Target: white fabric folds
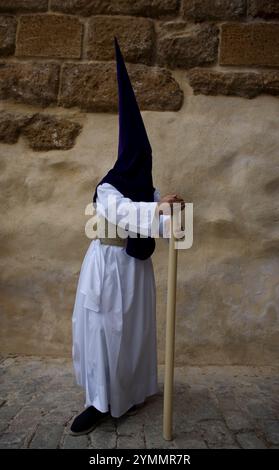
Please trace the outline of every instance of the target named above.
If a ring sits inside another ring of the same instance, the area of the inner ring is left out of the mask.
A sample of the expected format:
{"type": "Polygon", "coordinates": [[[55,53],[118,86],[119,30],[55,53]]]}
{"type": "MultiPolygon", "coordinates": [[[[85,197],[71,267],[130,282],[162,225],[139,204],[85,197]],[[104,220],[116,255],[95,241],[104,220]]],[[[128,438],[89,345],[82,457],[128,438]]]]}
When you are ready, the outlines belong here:
{"type": "MultiPolygon", "coordinates": [[[[112,416],[119,417],[135,404],[142,403],[146,397],[158,393],[157,370],[156,305],[156,293],[153,266],[151,258],[143,261],[133,258],[126,254],[125,247],[101,244],[97,238],[90,243],[81,267],[72,319],[72,330],[73,338],[72,353],[74,370],[77,382],[85,391],[85,407],[92,405],[103,412],[110,410],[112,416]]],[[[106,208],[108,194],[115,194],[119,204],[124,196],[111,185],[106,182],[98,187],[98,201],[106,208]]],[[[153,222],[149,212],[142,222],[144,230],[153,222]]],[[[150,205],[151,215],[155,213],[156,203],[143,203],[150,205]]],[[[156,201],[161,197],[157,189],[155,195],[156,201]]]]}

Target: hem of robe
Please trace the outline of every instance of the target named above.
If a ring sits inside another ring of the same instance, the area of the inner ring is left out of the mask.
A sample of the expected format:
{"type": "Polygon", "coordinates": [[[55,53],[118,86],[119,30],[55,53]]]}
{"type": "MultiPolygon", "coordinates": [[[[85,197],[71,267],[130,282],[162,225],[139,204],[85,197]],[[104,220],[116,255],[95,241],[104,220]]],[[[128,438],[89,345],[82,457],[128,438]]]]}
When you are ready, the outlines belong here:
{"type": "MultiPolygon", "coordinates": [[[[100,400],[98,396],[103,396],[104,392],[107,388],[103,385],[97,385],[98,393],[97,391],[96,396],[93,400],[87,400],[84,405],[84,408],[88,408],[89,406],[93,406],[100,411],[104,413],[110,411],[111,417],[118,418],[125,414],[132,406],[137,405],[144,403],[147,398],[154,395],[158,394],[160,390],[159,388],[157,374],[150,377],[155,379],[155,384],[154,382],[148,387],[144,387],[144,393],[143,390],[142,384],[138,383],[135,386],[139,393],[135,394],[135,398],[130,402],[125,403],[124,407],[120,408],[121,411],[117,413],[113,413],[113,411],[108,409],[111,407],[111,402],[107,401],[106,405],[101,403],[101,401],[104,402],[104,400],[100,400]]],[[[86,390],[86,385],[77,380],[76,379],[77,384],[86,390]]],[[[114,397],[120,396],[123,394],[118,393],[114,393],[114,397]]]]}

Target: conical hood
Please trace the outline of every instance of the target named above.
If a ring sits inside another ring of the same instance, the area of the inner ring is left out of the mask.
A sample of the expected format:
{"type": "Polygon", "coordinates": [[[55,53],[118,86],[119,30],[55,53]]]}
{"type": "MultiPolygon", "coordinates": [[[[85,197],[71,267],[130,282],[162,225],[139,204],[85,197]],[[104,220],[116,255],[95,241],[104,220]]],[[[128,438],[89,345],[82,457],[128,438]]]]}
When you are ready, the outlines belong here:
{"type": "MultiPolygon", "coordinates": [[[[112,185],[126,197],[134,201],[139,201],[150,202],[154,201],[154,191],[152,175],[152,151],[141,115],[120,48],[116,36],[114,39],[117,71],[119,114],[119,130],[118,157],[114,165],[97,185],[93,199],[94,203],[97,198],[97,187],[103,183],[108,183],[112,185]]],[[[127,240],[126,251],[128,255],[139,259],[144,260],[151,256],[155,248],[155,239],[151,237],[140,238],[139,233],[136,238],[128,236],[127,240]]]]}
{"type": "Polygon", "coordinates": [[[138,155],[139,151],[143,152],[146,154],[151,154],[152,150],[146,131],[136,98],[130,80],[121,51],[116,37],[114,37],[115,47],[115,54],[117,66],[118,95],[119,113],[119,132],[118,155],[118,159],[129,158],[130,163],[136,153],[138,155]]]}
{"type": "MultiPolygon", "coordinates": [[[[119,117],[119,128],[118,157],[113,167],[97,185],[107,182],[113,185],[126,197],[128,197],[134,201],[154,201],[154,191],[152,175],[152,150],[147,135],[143,121],[123,58],[116,36],[114,37],[118,91],[119,117]]],[[[97,195],[97,187],[93,199],[95,202],[97,195]]]]}

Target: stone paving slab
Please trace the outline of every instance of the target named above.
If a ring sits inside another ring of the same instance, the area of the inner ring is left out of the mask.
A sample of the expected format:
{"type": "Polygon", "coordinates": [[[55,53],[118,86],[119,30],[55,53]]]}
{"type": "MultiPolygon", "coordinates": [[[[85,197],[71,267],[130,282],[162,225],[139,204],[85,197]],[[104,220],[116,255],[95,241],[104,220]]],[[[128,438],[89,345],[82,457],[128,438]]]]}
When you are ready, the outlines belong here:
{"type": "Polygon", "coordinates": [[[17,356],[9,356],[0,358],[0,448],[29,448],[102,449],[127,448],[138,449],[167,448],[171,449],[234,448],[279,448],[279,367],[214,366],[192,367],[176,367],[175,374],[174,412],[174,439],[169,442],[164,440],[162,436],[163,406],[163,380],[164,368],[159,366],[159,376],[160,390],[158,394],[148,398],[135,416],[123,416],[117,419],[109,417],[87,436],[71,436],[68,429],[74,417],[84,409],[83,391],[75,382],[71,359],[65,358],[49,358],[17,356]]]}

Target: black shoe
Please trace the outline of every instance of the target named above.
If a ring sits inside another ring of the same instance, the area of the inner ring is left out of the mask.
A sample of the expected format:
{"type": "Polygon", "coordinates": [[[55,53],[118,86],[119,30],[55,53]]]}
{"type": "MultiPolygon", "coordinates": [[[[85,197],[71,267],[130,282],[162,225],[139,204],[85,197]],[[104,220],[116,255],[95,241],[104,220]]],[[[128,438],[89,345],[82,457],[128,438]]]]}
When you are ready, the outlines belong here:
{"type": "Polygon", "coordinates": [[[82,413],[75,418],[70,428],[71,434],[74,435],[79,435],[86,434],[92,431],[105,417],[109,415],[109,412],[104,412],[106,413],[101,412],[91,405],[90,407],[86,408],[82,413]]]}
{"type": "Polygon", "coordinates": [[[131,408],[124,414],[128,416],[132,416],[136,414],[137,414],[138,410],[140,407],[139,405],[135,405],[131,407],[131,408]]]}

